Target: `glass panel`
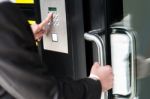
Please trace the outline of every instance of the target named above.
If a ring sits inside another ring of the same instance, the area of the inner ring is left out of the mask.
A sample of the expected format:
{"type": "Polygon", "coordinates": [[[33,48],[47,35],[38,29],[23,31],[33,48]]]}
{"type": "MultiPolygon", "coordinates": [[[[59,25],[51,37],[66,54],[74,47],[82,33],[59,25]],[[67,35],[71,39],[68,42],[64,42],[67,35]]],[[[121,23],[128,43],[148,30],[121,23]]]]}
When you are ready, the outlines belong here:
{"type": "Polygon", "coordinates": [[[150,57],[150,23],[150,8],[149,3],[150,5],[150,0],[123,0],[124,6],[124,25],[127,25],[125,26],[130,27],[138,33],[136,33],[137,45],[137,74],[138,78],[137,79],[138,83],[137,85],[138,89],[138,93],[139,99],[149,99],[150,95],[150,61],[149,57],[150,57]]]}

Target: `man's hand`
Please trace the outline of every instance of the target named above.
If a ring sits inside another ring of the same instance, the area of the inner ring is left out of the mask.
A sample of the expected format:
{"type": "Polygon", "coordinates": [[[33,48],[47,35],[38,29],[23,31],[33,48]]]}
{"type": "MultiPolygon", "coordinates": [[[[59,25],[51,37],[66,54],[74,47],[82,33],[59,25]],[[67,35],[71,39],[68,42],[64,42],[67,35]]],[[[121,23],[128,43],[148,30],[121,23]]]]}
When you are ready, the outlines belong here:
{"type": "Polygon", "coordinates": [[[48,23],[52,21],[53,17],[53,14],[51,13],[49,13],[47,17],[39,24],[35,24],[31,25],[32,30],[35,38],[35,40],[40,40],[45,32],[46,32],[45,27],[48,23]]]}
{"type": "Polygon", "coordinates": [[[96,63],[92,66],[91,70],[90,75],[95,75],[96,78],[101,81],[102,89],[102,91],[106,91],[112,88],[113,84],[113,77],[112,68],[111,67],[107,65],[108,66],[101,66],[97,63],[96,63]]]}

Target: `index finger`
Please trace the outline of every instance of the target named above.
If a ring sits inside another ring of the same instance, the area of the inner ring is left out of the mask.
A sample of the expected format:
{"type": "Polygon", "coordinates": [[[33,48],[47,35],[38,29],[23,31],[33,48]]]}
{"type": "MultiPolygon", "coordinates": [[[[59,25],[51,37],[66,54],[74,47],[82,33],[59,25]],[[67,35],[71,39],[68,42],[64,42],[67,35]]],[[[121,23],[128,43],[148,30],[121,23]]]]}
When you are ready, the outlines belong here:
{"type": "Polygon", "coordinates": [[[52,20],[53,14],[51,13],[49,13],[47,17],[39,24],[39,28],[42,28],[46,25],[52,20]]]}

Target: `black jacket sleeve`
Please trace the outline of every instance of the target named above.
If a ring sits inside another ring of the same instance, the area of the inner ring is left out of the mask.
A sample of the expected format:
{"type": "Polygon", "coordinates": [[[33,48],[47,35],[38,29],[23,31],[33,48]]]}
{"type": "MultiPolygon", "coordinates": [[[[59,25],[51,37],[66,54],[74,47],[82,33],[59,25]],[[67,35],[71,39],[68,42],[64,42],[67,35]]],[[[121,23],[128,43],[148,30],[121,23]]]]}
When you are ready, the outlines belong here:
{"type": "Polygon", "coordinates": [[[89,78],[87,78],[76,81],[66,79],[64,80],[59,80],[51,76],[48,76],[46,70],[42,64],[36,47],[33,34],[29,25],[23,15],[15,5],[9,2],[2,2],[4,3],[0,3],[0,86],[1,86],[10,94],[17,99],[99,99],[100,97],[101,90],[101,86],[99,81],[95,81],[89,78]]]}

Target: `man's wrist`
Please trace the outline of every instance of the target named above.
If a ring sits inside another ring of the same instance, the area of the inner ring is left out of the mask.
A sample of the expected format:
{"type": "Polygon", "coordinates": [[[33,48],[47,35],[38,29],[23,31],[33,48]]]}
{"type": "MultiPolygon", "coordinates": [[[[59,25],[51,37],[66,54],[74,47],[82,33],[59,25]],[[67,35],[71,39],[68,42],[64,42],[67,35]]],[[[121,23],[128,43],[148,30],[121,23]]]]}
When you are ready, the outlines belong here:
{"type": "Polygon", "coordinates": [[[94,74],[90,74],[89,78],[90,78],[94,80],[100,80],[98,76],[94,74]]]}

